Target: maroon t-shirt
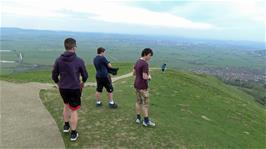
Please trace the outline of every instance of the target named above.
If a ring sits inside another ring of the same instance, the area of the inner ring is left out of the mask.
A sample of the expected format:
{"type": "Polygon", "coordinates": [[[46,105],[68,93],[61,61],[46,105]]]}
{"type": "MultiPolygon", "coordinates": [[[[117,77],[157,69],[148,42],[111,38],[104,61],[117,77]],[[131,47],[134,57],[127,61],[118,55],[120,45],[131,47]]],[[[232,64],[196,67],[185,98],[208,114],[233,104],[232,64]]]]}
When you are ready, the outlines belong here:
{"type": "Polygon", "coordinates": [[[139,90],[142,89],[148,89],[148,81],[143,79],[143,73],[147,73],[148,75],[149,71],[149,67],[147,62],[141,59],[139,59],[136,63],[134,67],[134,68],[136,75],[134,86],[135,88],[139,90]]]}

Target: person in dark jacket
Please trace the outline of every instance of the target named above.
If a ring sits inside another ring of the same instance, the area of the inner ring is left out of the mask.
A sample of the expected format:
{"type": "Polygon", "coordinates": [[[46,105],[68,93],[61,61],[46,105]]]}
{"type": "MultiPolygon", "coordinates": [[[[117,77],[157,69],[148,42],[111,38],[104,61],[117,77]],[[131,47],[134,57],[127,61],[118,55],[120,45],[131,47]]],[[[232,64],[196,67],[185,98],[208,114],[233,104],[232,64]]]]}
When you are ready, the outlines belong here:
{"type": "Polygon", "coordinates": [[[96,107],[101,107],[102,105],[101,99],[101,94],[103,90],[103,87],[106,87],[105,88],[108,93],[109,103],[109,107],[113,109],[115,109],[119,106],[114,102],[113,97],[113,90],[112,81],[110,76],[108,73],[112,72],[113,74],[117,74],[118,68],[112,68],[112,66],[110,62],[105,58],[104,53],[105,55],[105,50],[103,47],[99,47],[97,50],[97,56],[95,57],[93,61],[96,71],[96,79],[97,85],[96,92],[95,97],[96,95],[96,107]]]}
{"type": "Polygon", "coordinates": [[[165,72],[166,70],[166,64],[164,63],[161,67],[162,72],[165,72]]]}
{"type": "Polygon", "coordinates": [[[76,52],[76,40],[72,38],[67,38],[64,42],[65,50],[66,50],[60,57],[56,59],[52,72],[52,78],[57,85],[58,85],[59,91],[63,100],[65,105],[63,113],[64,119],[65,124],[64,125],[63,132],[69,132],[71,128],[70,140],[72,141],[76,141],[78,137],[78,134],[76,130],[78,122],[78,115],[77,110],[80,109],[81,103],[81,93],[82,89],[84,86],[84,84],[88,78],[88,74],[85,65],[84,61],[76,55],[75,50],[76,52]],[[82,76],[82,81],[80,81],[80,76],[82,76]]]}

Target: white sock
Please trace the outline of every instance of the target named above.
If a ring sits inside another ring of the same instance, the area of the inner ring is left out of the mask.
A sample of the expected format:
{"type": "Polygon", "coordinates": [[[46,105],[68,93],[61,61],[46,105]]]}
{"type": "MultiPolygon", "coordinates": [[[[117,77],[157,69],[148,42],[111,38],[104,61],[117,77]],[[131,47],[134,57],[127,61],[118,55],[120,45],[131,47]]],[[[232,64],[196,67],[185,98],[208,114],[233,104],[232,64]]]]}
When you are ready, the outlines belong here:
{"type": "Polygon", "coordinates": [[[112,100],[108,103],[113,104],[114,104],[114,101],[112,100]]]}
{"type": "Polygon", "coordinates": [[[100,104],[102,102],[100,101],[96,101],[97,104],[100,104]]]}

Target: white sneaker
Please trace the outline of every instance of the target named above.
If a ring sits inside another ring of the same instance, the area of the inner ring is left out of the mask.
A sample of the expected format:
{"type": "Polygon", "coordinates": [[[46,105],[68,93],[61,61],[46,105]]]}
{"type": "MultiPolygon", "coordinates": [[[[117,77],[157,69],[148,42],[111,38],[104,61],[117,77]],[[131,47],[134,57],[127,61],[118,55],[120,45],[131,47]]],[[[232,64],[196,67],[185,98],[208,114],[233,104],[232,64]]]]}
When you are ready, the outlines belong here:
{"type": "Polygon", "coordinates": [[[145,121],[143,121],[143,126],[148,127],[149,126],[154,127],[155,126],[155,122],[154,124],[150,119],[148,123],[145,123],[145,121]]]}
{"type": "Polygon", "coordinates": [[[136,119],[136,123],[139,124],[141,123],[141,120],[140,119],[136,119]]]}

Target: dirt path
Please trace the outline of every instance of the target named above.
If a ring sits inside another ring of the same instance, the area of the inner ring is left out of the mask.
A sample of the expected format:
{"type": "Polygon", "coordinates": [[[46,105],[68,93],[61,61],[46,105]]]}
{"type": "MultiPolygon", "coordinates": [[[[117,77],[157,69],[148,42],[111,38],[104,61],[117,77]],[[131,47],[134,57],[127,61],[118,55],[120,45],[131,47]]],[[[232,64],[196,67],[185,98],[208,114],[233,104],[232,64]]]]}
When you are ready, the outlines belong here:
{"type": "MultiPolygon", "coordinates": [[[[43,83],[33,82],[29,84],[35,85],[41,87],[41,89],[49,89],[56,88],[56,84],[47,83],[43,83]]],[[[112,81],[113,83],[122,79],[127,78],[133,76],[132,72],[125,74],[120,76],[112,77],[112,81]]],[[[96,86],[96,82],[87,82],[86,84],[85,82],[85,87],[91,86],[94,87],[96,86]]],[[[158,70],[161,68],[151,68],[150,70],[152,71],[153,70],[158,70]]]]}
{"type": "MultiPolygon", "coordinates": [[[[119,76],[115,77],[112,77],[112,82],[115,82],[122,79],[127,78],[132,76],[132,72],[119,76]]],[[[35,83],[36,85],[39,84],[41,86],[43,86],[47,88],[55,88],[56,87],[55,84],[43,83],[35,83]]],[[[96,83],[94,82],[87,82],[86,84],[85,82],[85,87],[92,86],[90,87],[95,87],[96,85],[96,83]]]]}
{"type": "MultiPolygon", "coordinates": [[[[114,77],[112,77],[112,81],[113,83],[119,80],[133,76],[133,73],[131,72],[120,76],[114,77]]],[[[86,86],[96,86],[96,83],[90,82],[89,82],[84,85],[86,86]]],[[[150,71],[156,70],[160,70],[160,68],[150,68],[150,71]]]]}
{"type": "MultiPolygon", "coordinates": [[[[132,76],[132,72],[129,73],[124,75],[123,75],[115,77],[112,77],[112,82],[115,82],[121,79],[127,78],[132,76]]],[[[91,86],[95,87],[96,85],[97,84],[93,82],[89,82],[85,84],[85,88],[87,86],[91,86]]]]}
{"type": "MultiPolygon", "coordinates": [[[[39,93],[41,89],[50,89],[55,88],[55,84],[43,83],[28,83],[20,84],[3,81],[0,80],[0,92],[1,96],[0,120],[1,124],[0,131],[0,148],[64,148],[64,143],[61,136],[58,128],[55,121],[42,103],[39,97],[39,93]]],[[[113,82],[132,76],[132,72],[124,75],[112,78],[113,82]]],[[[96,86],[97,83],[89,82],[84,86],[96,86]]]]}
{"type": "Polygon", "coordinates": [[[0,114],[1,129],[0,148],[64,148],[64,143],[58,129],[56,123],[50,114],[46,109],[42,103],[39,97],[39,90],[47,88],[47,85],[33,83],[17,84],[4,81],[0,81],[0,85],[1,89],[0,91],[1,97],[1,116],[0,114]]]}

